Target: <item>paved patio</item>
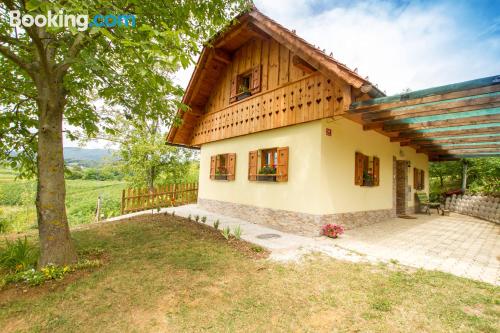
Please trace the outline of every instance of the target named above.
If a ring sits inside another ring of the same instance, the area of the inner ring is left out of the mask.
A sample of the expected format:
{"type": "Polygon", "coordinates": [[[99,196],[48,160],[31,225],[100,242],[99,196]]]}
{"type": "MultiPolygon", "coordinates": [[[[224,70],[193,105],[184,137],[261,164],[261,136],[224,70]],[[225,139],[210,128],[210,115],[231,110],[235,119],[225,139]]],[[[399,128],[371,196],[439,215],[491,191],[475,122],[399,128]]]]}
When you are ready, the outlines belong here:
{"type": "MultiPolygon", "coordinates": [[[[399,218],[347,231],[341,238],[333,240],[325,237],[306,237],[283,232],[239,219],[212,213],[199,208],[195,204],[178,207],[162,209],[159,213],[175,211],[176,215],[185,217],[198,215],[207,217],[207,224],[212,226],[214,221],[219,220],[221,229],[228,226],[232,229],[239,225],[243,231],[243,239],[271,250],[271,259],[283,261],[298,260],[306,253],[319,252],[338,259],[356,262],[391,262],[413,267],[446,272],[456,275],[490,283],[500,285],[500,225],[474,218],[453,213],[449,216],[425,215],[416,215],[417,219],[403,219],[399,218]],[[261,238],[269,234],[278,235],[278,238],[261,238]]],[[[111,219],[116,220],[133,215],[156,214],[159,212],[145,211],[111,219]]]]}
{"type": "Polygon", "coordinates": [[[484,281],[498,285],[500,274],[500,225],[494,223],[463,215],[451,213],[451,216],[425,215],[415,215],[418,219],[393,219],[376,224],[348,231],[343,237],[337,240],[336,244],[344,248],[366,253],[381,259],[389,260],[393,259],[404,265],[432,270],[438,270],[456,275],[484,281]]]}

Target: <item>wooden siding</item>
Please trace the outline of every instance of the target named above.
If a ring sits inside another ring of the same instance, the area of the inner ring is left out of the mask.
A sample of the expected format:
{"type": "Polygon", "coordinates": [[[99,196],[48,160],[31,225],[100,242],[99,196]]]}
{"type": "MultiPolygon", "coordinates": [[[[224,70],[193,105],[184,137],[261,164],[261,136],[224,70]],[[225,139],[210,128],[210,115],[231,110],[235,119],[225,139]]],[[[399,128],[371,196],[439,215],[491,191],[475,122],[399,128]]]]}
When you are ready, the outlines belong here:
{"type": "Polygon", "coordinates": [[[260,64],[262,67],[261,92],[274,89],[279,86],[298,80],[308,74],[290,62],[293,54],[285,47],[270,39],[266,40],[257,37],[250,40],[234,53],[232,63],[227,66],[222,72],[219,79],[212,92],[205,109],[205,113],[213,113],[230,105],[230,100],[231,80],[239,74],[245,73],[260,64]]]}
{"type": "Polygon", "coordinates": [[[326,78],[319,73],[313,73],[298,81],[289,83],[256,95],[244,100],[234,103],[220,110],[209,113],[202,117],[194,129],[191,145],[199,145],[209,142],[247,134],[306,122],[342,114],[350,104],[350,86],[340,80],[334,81],[326,78]]]}

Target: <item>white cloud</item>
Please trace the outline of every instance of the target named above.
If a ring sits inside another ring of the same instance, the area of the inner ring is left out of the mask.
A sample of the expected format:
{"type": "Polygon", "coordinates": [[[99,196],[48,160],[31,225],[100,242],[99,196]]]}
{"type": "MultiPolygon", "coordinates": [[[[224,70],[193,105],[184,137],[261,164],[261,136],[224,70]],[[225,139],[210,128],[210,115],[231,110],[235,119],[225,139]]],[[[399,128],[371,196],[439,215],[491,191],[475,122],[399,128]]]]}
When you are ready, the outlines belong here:
{"type": "MultiPolygon", "coordinates": [[[[500,74],[500,36],[487,37],[465,26],[452,3],[435,3],[428,6],[418,3],[401,6],[385,1],[339,2],[339,6],[329,5],[319,1],[294,1],[275,0],[271,1],[257,0],[255,5],[264,13],[290,29],[295,29],[298,35],[334,55],[336,59],[346,64],[353,69],[357,67],[360,74],[366,76],[389,94],[399,93],[406,88],[415,90],[487,76],[500,74]]],[[[499,24],[494,22],[493,28],[499,24]]]]}

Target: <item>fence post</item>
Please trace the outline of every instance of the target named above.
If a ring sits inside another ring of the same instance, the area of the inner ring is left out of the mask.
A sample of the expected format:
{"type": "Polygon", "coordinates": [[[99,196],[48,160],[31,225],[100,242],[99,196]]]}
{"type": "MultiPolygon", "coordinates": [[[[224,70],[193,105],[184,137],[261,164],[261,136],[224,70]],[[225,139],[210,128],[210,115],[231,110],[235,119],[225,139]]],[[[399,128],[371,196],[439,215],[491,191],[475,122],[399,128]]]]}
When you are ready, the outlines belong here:
{"type": "Polygon", "coordinates": [[[101,201],[101,196],[99,195],[97,200],[97,204],[96,211],[95,221],[98,222],[100,221],[100,217],[101,201]]]}
{"type": "Polygon", "coordinates": [[[125,214],[124,213],[125,205],[125,189],[123,189],[122,192],[121,207],[121,215],[125,214]]]}

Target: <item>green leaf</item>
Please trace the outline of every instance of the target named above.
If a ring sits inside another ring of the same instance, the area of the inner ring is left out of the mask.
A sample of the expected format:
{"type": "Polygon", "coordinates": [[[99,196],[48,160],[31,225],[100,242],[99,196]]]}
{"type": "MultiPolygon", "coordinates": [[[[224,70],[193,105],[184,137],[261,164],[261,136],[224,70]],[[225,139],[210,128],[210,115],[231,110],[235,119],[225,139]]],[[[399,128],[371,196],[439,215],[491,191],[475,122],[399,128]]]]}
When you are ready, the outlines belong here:
{"type": "Polygon", "coordinates": [[[36,10],[41,7],[42,1],[38,0],[28,0],[30,1],[26,2],[26,8],[28,11],[32,11],[36,10]]]}

